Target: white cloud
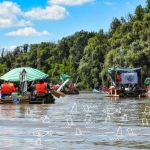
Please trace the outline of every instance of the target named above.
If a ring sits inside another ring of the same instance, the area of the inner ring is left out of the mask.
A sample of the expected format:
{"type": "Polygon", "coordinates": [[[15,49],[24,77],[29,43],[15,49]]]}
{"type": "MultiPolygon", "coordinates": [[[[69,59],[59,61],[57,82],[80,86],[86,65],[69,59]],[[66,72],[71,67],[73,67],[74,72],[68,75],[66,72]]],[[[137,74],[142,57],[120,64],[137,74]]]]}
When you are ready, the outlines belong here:
{"type": "Polygon", "coordinates": [[[17,46],[13,45],[9,46],[5,46],[1,47],[0,52],[1,53],[4,47],[4,55],[6,55],[9,51],[13,51],[17,46]]]}
{"type": "Polygon", "coordinates": [[[30,26],[34,24],[30,21],[26,19],[28,18],[29,19],[44,20],[48,20],[52,19],[57,20],[62,19],[69,15],[65,8],[57,5],[48,6],[44,9],[40,8],[41,7],[34,8],[30,11],[24,12],[21,11],[20,6],[13,2],[7,1],[2,1],[4,2],[0,3],[0,28],[4,28],[17,27],[30,26]]]}
{"type": "Polygon", "coordinates": [[[96,0],[48,0],[48,4],[49,3],[53,5],[71,5],[69,6],[77,5],[81,5],[85,3],[93,2],[96,0]]]}
{"type": "Polygon", "coordinates": [[[128,2],[126,2],[126,5],[130,5],[130,3],[128,2]]]}
{"type": "Polygon", "coordinates": [[[3,1],[5,2],[0,3],[0,28],[6,28],[16,26],[20,26],[31,25],[33,24],[29,21],[21,20],[20,22],[17,18],[17,16],[22,15],[23,15],[23,12],[22,12],[17,4],[12,2],[7,1],[3,1]]]}
{"type": "Polygon", "coordinates": [[[47,6],[46,9],[43,9],[39,7],[37,8],[33,8],[32,10],[25,13],[24,12],[24,16],[30,18],[40,20],[44,20],[53,19],[57,20],[62,19],[69,15],[69,14],[64,7],[58,6],[59,5],[55,5],[51,6],[47,6]]]}
{"type": "Polygon", "coordinates": [[[41,32],[37,32],[34,28],[30,27],[24,27],[26,28],[19,29],[16,31],[9,32],[4,35],[9,36],[39,36],[51,34],[49,32],[45,30],[41,32]]]}
{"type": "Polygon", "coordinates": [[[110,6],[114,4],[115,3],[113,3],[106,1],[103,3],[110,6]]]}

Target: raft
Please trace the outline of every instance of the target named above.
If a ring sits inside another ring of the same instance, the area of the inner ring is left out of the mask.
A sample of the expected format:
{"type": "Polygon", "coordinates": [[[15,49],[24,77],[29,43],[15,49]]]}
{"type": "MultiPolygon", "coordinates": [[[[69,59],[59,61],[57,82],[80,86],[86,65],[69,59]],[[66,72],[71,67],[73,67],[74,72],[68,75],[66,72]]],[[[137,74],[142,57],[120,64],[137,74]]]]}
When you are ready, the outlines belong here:
{"type": "Polygon", "coordinates": [[[54,103],[55,101],[55,100],[52,94],[50,94],[46,97],[42,95],[40,96],[38,96],[34,97],[36,96],[31,96],[31,93],[29,93],[25,96],[20,96],[16,95],[6,96],[4,98],[0,98],[0,104],[10,103],[15,104],[23,103],[36,104],[47,104],[54,103]]]}
{"type": "Polygon", "coordinates": [[[121,89],[116,89],[116,91],[114,90],[112,90],[112,93],[109,93],[103,95],[106,97],[146,97],[146,92],[145,94],[142,90],[128,91],[121,89]]]}

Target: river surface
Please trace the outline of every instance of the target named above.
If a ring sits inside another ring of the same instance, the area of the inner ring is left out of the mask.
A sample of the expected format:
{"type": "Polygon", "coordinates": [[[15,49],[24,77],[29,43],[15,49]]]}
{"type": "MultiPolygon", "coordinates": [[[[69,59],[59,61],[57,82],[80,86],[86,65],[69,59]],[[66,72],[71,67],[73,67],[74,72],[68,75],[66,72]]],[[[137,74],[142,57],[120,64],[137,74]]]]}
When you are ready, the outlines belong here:
{"type": "Polygon", "coordinates": [[[150,98],[121,98],[117,99],[104,97],[103,94],[95,93],[82,93],[78,95],[67,95],[63,98],[55,98],[55,104],[0,104],[0,150],[63,150],[124,150],[135,150],[139,149],[150,150],[150,98]]]}

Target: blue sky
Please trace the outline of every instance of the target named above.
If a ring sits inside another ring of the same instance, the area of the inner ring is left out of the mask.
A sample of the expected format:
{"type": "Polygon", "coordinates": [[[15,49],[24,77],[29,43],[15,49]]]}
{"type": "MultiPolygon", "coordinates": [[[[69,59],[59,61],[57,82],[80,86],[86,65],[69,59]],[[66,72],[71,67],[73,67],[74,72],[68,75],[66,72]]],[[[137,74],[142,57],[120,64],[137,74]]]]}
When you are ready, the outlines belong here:
{"type": "Polygon", "coordinates": [[[6,1],[0,0],[0,52],[4,47],[7,51],[13,49],[17,46],[21,46],[25,44],[32,44],[44,42],[56,42],[64,37],[66,37],[74,34],[75,32],[83,30],[86,31],[93,31],[97,32],[101,29],[107,32],[114,17],[120,18],[121,17],[125,17],[129,12],[133,14],[135,10],[136,6],[141,5],[144,7],[146,6],[146,0],[14,0],[6,1]]]}

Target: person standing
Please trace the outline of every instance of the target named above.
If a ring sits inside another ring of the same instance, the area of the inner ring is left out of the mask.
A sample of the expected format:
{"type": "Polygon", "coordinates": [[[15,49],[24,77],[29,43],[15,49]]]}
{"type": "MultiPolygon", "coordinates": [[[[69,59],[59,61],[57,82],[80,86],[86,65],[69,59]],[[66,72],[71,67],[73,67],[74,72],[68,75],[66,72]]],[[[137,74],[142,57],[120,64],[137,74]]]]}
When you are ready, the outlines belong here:
{"type": "Polygon", "coordinates": [[[110,83],[110,87],[109,88],[111,96],[112,95],[114,90],[115,90],[115,87],[111,81],[110,83]]]}

